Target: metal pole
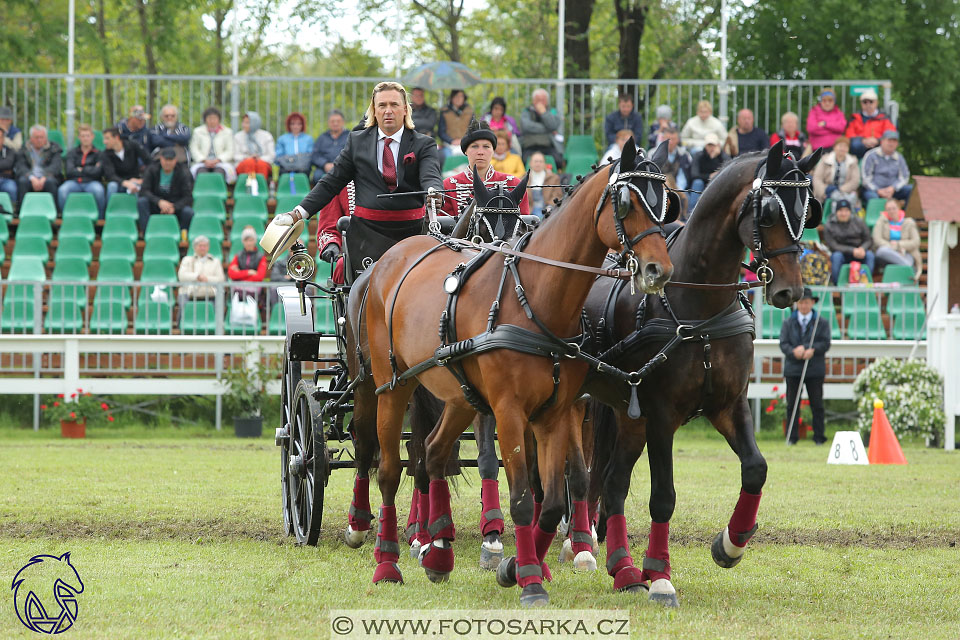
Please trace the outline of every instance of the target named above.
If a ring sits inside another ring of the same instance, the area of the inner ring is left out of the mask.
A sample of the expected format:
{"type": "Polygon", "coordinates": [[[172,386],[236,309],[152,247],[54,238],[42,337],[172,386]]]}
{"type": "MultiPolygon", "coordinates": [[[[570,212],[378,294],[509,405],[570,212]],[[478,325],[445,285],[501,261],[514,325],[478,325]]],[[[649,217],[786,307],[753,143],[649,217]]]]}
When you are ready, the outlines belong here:
{"type": "Polygon", "coordinates": [[[564,119],[564,124],[569,124],[570,119],[565,117],[564,105],[565,101],[565,85],[564,81],[565,53],[564,49],[565,43],[564,37],[565,27],[565,4],[566,0],[560,0],[558,4],[559,8],[558,20],[557,67],[556,99],[557,111],[564,119]]]}
{"type": "Polygon", "coordinates": [[[238,8],[234,7],[233,20],[231,37],[232,45],[232,67],[231,90],[231,127],[235,132],[239,131],[240,125],[239,100],[238,56],[238,8]]]}
{"type": "Polygon", "coordinates": [[[75,0],[69,0],[68,23],[68,75],[66,81],[67,88],[65,118],[66,116],[65,129],[65,141],[68,148],[73,145],[74,133],[74,122],[76,114],[74,90],[74,75],[75,71],[74,64],[75,34],[75,0]]]}
{"type": "Polygon", "coordinates": [[[721,0],[721,52],[720,75],[721,80],[719,90],[719,115],[718,117],[726,129],[729,121],[728,112],[727,60],[727,0],[721,0]]]}
{"type": "Polygon", "coordinates": [[[399,80],[401,73],[400,61],[402,58],[401,35],[402,29],[402,9],[401,0],[396,0],[396,5],[397,15],[395,39],[396,43],[395,47],[397,52],[395,70],[395,78],[399,80]]]}

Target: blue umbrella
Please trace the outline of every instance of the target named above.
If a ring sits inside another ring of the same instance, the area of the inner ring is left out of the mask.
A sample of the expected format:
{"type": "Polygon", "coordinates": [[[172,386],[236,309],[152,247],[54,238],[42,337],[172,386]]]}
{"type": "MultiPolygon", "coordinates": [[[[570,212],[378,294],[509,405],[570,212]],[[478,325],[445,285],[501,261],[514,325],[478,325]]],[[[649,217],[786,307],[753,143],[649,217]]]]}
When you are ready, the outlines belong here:
{"type": "Polygon", "coordinates": [[[482,79],[472,70],[462,63],[446,61],[438,61],[421,65],[410,71],[403,78],[404,84],[410,87],[421,87],[427,90],[452,89],[460,89],[481,83],[482,79]]]}

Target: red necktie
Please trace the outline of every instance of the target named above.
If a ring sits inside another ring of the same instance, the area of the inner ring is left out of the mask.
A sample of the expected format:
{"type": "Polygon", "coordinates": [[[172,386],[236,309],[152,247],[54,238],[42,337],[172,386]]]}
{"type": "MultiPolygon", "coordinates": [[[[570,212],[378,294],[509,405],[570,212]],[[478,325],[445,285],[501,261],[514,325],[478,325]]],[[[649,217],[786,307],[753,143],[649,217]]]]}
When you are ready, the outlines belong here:
{"type": "Polygon", "coordinates": [[[394,156],[390,150],[391,138],[384,138],[384,146],[382,160],[383,172],[383,177],[390,191],[395,191],[397,187],[397,171],[394,156]]]}

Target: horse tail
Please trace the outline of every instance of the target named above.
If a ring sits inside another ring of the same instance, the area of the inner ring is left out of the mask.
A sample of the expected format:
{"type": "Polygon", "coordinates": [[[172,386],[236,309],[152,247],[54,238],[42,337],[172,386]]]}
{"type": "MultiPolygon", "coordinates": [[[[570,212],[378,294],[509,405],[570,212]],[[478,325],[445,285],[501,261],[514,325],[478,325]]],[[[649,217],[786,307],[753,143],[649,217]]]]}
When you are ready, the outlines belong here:
{"type": "MultiPolygon", "coordinates": [[[[437,425],[445,408],[445,404],[434,396],[427,388],[420,384],[412,395],[409,414],[411,429],[411,439],[408,445],[408,451],[410,456],[411,466],[416,465],[415,477],[419,472],[425,474],[425,440],[437,425]]],[[[460,474],[459,455],[459,441],[452,452],[445,471],[445,476],[456,476],[460,474]]],[[[455,487],[457,483],[450,482],[455,487]]]]}
{"type": "MultiPolygon", "coordinates": [[[[590,477],[588,499],[591,504],[598,500],[602,497],[602,489],[607,467],[616,444],[618,434],[616,416],[611,407],[591,397],[587,409],[589,418],[592,423],[594,443],[590,469],[590,477]]],[[[598,540],[603,541],[605,537],[606,520],[604,507],[601,499],[599,520],[597,524],[598,540]]]]}

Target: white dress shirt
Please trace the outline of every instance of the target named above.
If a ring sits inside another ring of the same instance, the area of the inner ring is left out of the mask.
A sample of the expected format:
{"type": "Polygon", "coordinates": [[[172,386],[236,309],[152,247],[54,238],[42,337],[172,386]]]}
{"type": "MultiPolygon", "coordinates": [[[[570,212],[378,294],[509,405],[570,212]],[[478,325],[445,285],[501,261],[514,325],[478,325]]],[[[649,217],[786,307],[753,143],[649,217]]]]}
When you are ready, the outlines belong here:
{"type": "Polygon", "coordinates": [[[394,158],[395,167],[399,168],[399,151],[400,141],[404,130],[402,126],[400,129],[393,134],[388,136],[385,132],[378,128],[377,159],[378,168],[383,174],[383,153],[385,140],[390,139],[390,150],[394,158]]]}
{"type": "Polygon", "coordinates": [[[802,314],[798,313],[798,318],[802,333],[806,329],[812,317],[812,311],[806,314],[802,314]]]}

